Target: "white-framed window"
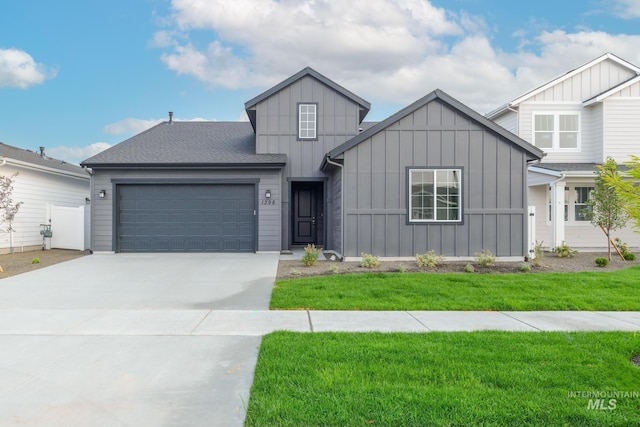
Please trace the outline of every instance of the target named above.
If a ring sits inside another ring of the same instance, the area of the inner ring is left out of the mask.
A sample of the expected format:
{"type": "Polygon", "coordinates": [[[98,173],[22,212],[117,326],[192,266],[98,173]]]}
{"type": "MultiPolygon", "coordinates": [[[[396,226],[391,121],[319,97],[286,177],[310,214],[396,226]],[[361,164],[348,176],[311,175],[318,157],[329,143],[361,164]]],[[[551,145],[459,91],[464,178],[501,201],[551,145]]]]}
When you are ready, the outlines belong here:
{"type": "Polygon", "coordinates": [[[317,139],[317,104],[298,104],[298,139],[317,139]]]}
{"type": "Polygon", "coordinates": [[[590,221],[589,215],[593,208],[587,204],[591,198],[591,194],[595,187],[588,187],[574,187],[574,221],[590,221]]]}
{"type": "Polygon", "coordinates": [[[462,222],[461,186],[462,173],[461,169],[453,169],[413,168],[408,170],[409,178],[409,222],[462,222]]]}
{"type": "MultiPolygon", "coordinates": [[[[579,222],[590,221],[589,214],[591,207],[587,204],[595,187],[578,184],[577,185],[564,187],[564,222],[579,222]],[[573,205],[573,209],[569,207],[573,205]]],[[[547,221],[552,222],[551,190],[549,188],[548,193],[548,216],[547,221]]]]}
{"type": "Polygon", "coordinates": [[[580,113],[576,112],[537,112],[533,114],[533,144],[537,147],[546,151],[562,150],[569,151],[579,151],[580,147],[580,113]]]}

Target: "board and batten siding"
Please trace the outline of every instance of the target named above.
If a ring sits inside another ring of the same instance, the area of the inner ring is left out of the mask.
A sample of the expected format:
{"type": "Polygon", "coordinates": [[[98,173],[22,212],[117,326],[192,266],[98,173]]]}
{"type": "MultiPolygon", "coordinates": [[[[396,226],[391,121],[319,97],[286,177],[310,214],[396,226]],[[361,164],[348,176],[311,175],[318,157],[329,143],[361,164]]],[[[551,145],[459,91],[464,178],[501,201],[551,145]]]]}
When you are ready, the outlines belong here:
{"type": "Polygon", "coordinates": [[[345,256],[356,257],[366,253],[387,257],[409,257],[432,250],[441,255],[471,257],[484,248],[499,256],[524,256],[526,239],[526,155],[521,149],[438,100],[434,100],[344,153],[345,174],[344,178],[345,232],[345,256]],[[462,168],[462,195],[463,223],[407,223],[408,208],[407,167],[451,167],[462,168]]]}
{"type": "Polygon", "coordinates": [[[286,154],[288,158],[284,171],[285,176],[294,177],[325,177],[324,173],[319,170],[325,154],[331,150],[357,134],[359,126],[359,106],[355,103],[311,76],[306,76],[269,97],[256,105],[256,153],[286,154]],[[298,140],[297,135],[298,103],[317,103],[317,140],[298,140]]]}
{"type": "MultiPolygon", "coordinates": [[[[325,173],[319,170],[326,153],[359,133],[359,124],[360,106],[328,86],[311,76],[306,76],[270,96],[256,105],[256,153],[287,154],[287,163],[283,170],[281,187],[283,188],[281,212],[281,246],[288,249],[290,242],[290,214],[289,185],[288,178],[293,178],[297,180],[326,178],[325,173]],[[317,140],[298,140],[298,107],[299,103],[317,103],[317,140]]],[[[333,183],[327,182],[325,198],[327,203],[327,226],[329,231],[326,236],[325,246],[332,248],[340,242],[332,232],[331,225],[335,220],[331,208],[333,183]]]]}
{"type": "Polygon", "coordinates": [[[603,101],[604,115],[604,157],[611,157],[619,163],[627,162],[631,160],[630,155],[640,156],[640,96],[636,97],[611,97],[603,101]]]}
{"type": "Polygon", "coordinates": [[[614,61],[607,59],[596,64],[569,78],[559,82],[529,99],[528,102],[574,102],[581,103],[606,91],[628,80],[636,75],[633,71],[614,61]]]}
{"type": "MultiPolygon", "coordinates": [[[[0,175],[9,176],[16,172],[20,174],[14,178],[14,190],[12,196],[14,203],[23,202],[13,222],[13,247],[16,252],[41,248],[43,242],[40,224],[48,224],[50,218],[47,217],[47,205],[54,205],[68,207],[86,206],[85,198],[90,197],[90,184],[88,175],[84,178],[74,177],[11,164],[9,162],[0,168],[0,175]]],[[[7,252],[10,247],[10,234],[3,232],[0,236],[0,252],[7,252]]],[[[9,224],[2,224],[3,229],[9,224]]]]}
{"type": "Polygon", "coordinates": [[[94,168],[91,190],[92,208],[91,214],[92,238],[92,250],[110,252],[115,251],[113,244],[113,233],[118,232],[114,228],[114,185],[112,180],[147,180],[151,182],[156,180],[160,183],[200,182],[210,180],[215,184],[214,180],[223,180],[227,181],[249,179],[259,179],[257,204],[258,224],[258,251],[279,251],[281,235],[280,230],[281,220],[280,205],[282,197],[280,171],[268,170],[236,171],[214,170],[167,170],[155,171],[133,170],[102,170],[94,168]],[[271,200],[275,201],[275,205],[264,205],[260,203],[267,189],[271,190],[271,200]],[[98,192],[103,189],[107,191],[104,199],[99,199],[98,192]]]}

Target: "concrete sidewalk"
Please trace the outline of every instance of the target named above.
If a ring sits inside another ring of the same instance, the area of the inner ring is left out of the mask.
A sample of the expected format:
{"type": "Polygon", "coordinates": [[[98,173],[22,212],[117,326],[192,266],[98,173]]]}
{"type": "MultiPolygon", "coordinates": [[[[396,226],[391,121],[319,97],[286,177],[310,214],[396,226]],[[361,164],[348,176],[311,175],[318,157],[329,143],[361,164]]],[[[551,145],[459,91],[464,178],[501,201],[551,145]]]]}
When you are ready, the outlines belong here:
{"type": "Polygon", "coordinates": [[[587,312],[565,311],[507,312],[437,311],[279,311],[257,310],[187,310],[165,309],[129,310],[0,309],[0,335],[95,336],[260,336],[279,330],[302,332],[323,332],[330,331],[363,332],[371,331],[388,332],[470,331],[483,330],[528,331],[640,331],[640,312],[587,312]]]}

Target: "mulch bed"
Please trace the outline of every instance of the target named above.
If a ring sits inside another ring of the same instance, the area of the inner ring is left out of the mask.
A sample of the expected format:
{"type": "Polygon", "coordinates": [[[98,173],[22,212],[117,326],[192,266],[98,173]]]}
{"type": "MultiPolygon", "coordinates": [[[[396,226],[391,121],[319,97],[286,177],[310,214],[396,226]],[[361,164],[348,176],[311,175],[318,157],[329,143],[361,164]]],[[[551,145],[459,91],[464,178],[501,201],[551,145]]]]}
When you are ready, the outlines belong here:
{"type": "Polygon", "coordinates": [[[472,264],[475,270],[472,274],[507,273],[513,273],[528,274],[542,272],[593,272],[612,271],[640,264],[640,260],[630,261],[622,261],[614,251],[610,265],[603,268],[596,265],[594,260],[598,257],[607,257],[607,253],[597,252],[579,252],[570,258],[558,258],[555,253],[546,253],[538,265],[528,263],[531,268],[530,272],[521,271],[522,265],[526,262],[498,262],[495,267],[481,267],[473,262],[462,262],[458,261],[444,262],[433,269],[422,269],[417,266],[415,261],[382,261],[379,267],[372,269],[362,268],[358,262],[342,262],[320,261],[314,266],[309,267],[305,266],[298,260],[279,261],[277,279],[283,279],[326,275],[356,273],[387,272],[398,272],[400,268],[405,272],[458,273],[463,273],[466,264],[472,264]]]}

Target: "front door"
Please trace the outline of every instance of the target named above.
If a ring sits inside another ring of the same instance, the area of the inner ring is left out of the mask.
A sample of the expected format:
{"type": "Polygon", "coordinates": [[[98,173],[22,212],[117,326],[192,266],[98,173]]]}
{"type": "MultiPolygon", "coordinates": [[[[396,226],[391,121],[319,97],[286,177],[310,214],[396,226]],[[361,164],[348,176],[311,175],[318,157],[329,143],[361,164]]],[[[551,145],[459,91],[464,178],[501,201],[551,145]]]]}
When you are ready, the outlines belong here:
{"type": "Polygon", "coordinates": [[[317,182],[297,182],[292,184],[293,213],[292,218],[293,222],[292,245],[304,245],[312,243],[318,246],[323,246],[324,222],[323,183],[317,182]]]}

